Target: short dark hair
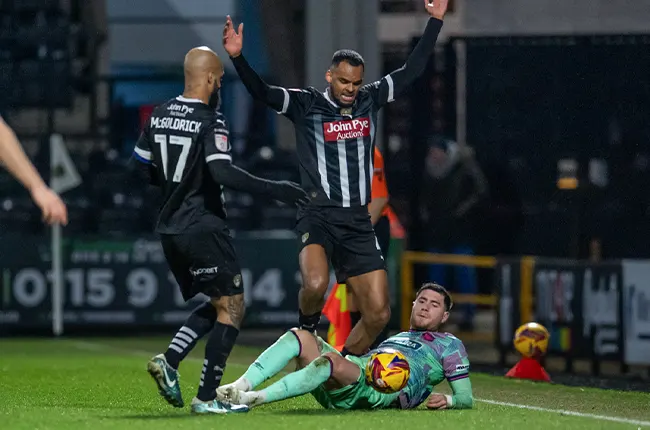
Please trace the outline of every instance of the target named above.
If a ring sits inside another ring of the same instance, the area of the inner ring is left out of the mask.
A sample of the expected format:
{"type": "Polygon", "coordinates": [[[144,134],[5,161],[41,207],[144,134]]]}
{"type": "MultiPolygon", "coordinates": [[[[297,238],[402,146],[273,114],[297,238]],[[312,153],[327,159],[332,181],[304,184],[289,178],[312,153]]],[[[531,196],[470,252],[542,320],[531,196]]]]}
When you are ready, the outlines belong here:
{"type": "Polygon", "coordinates": [[[364,58],[357,52],[353,50],[346,49],[342,49],[335,52],[332,58],[331,66],[337,66],[344,61],[355,67],[361,66],[365,68],[364,58]]]}
{"type": "Polygon", "coordinates": [[[449,293],[446,288],[436,283],[432,282],[425,282],[416,293],[416,298],[425,290],[430,290],[441,294],[444,298],[445,311],[450,311],[453,306],[453,302],[449,293]]]}

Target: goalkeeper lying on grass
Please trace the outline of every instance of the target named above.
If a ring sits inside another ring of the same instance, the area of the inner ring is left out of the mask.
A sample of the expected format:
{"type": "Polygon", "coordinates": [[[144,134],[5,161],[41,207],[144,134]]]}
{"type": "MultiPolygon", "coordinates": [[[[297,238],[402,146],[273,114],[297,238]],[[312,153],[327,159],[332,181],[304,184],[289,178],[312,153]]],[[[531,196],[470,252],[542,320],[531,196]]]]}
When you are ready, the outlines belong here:
{"type": "Polygon", "coordinates": [[[349,356],[344,357],[322,339],[307,331],[294,329],[284,334],[259,357],[236,382],[217,388],[217,400],[253,407],[311,393],[323,407],[335,409],[368,409],[391,408],[412,409],[426,401],[426,406],[431,409],[460,409],[471,408],[473,404],[471,383],[469,377],[469,363],[463,343],[451,334],[438,332],[439,327],[448,319],[452,303],[448,293],[442,286],[428,282],[418,290],[411,314],[411,329],[391,337],[382,343],[379,348],[387,347],[398,350],[406,357],[411,369],[410,377],[406,387],[399,392],[388,394],[379,393],[366,382],[364,370],[372,351],[361,357],[349,356]],[[299,370],[289,374],[263,390],[253,391],[258,386],[284,369],[293,358],[297,358],[299,370]],[[433,388],[446,378],[449,382],[454,395],[431,394],[433,388]]]}

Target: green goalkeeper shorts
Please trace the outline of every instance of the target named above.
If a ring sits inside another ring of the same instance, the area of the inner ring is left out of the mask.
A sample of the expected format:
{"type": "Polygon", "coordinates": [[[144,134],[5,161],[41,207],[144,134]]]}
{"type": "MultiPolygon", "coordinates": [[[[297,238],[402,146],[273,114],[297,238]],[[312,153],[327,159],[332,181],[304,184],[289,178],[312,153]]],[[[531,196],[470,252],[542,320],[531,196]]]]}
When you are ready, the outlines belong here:
{"type": "MultiPolygon", "coordinates": [[[[388,407],[394,401],[397,396],[384,394],[377,391],[367,384],[365,380],[365,367],[370,357],[362,357],[348,356],[345,358],[360,367],[360,374],[359,378],[355,383],[339,389],[328,391],[322,385],[315,389],[311,393],[321,406],[327,409],[343,409],[347,410],[358,409],[371,409],[388,407]]],[[[337,350],[320,337],[318,338],[321,354],[331,353],[340,354],[337,350]]]]}

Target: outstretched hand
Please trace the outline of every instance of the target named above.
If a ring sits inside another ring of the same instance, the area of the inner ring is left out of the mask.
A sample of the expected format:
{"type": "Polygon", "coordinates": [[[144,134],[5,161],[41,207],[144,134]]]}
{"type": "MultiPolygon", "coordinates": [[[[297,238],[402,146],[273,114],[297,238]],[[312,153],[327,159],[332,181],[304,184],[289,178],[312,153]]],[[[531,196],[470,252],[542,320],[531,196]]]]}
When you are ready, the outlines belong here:
{"type": "Polygon", "coordinates": [[[234,25],[230,16],[228,14],[226,21],[223,32],[223,45],[225,50],[229,55],[231,57],[236,57],[240,55],[243,47],[243,32],[244,24],[240,23],[237,31],[235,30],[234,25]]]}
{"type": "Polygon", "coordinates": [[[308,197],[304,190],[296,183],[289,181],[284,180],[282,181],[278,181],[279,189],[279,194],[277,199],[287,204],[291,205],[295,205],[302,206],[306,205],[309,201],[308,197]]]}
{"type": "Polygon", "coordinates": [[[425,8],[429,14],[433,17],[438,19],[443,20],[444,17],[447,11],[448,5],[448,0],[424,0],[425,8]]]}

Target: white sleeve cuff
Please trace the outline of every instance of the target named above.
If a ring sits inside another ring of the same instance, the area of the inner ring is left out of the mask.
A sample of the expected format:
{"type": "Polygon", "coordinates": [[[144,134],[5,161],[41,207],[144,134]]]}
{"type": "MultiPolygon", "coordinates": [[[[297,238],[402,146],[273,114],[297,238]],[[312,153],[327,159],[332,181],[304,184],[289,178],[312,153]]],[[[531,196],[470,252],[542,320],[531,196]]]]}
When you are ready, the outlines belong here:
{"type": "Polygon", "coordinates": [[[281,88],[284,94],[283,106],[281,111],[277,111],[278,114],[286,114],[287,112],[290,101],[290,96],[287,89],[285,88],[281,88]]]}
{"type": "Polygon", "coordinates": [[[153,157],[151,151],[147,151],[137,147],[137,145],[134,149],[134,152],[143,159],[148,161],[152,161],[153,157]]]}
{"type": "Polygon", "coordinates": [[[389,74],[385,76],[385,78],[388,86],[388,90],[387,103],[390,103],[394,101],[394,83],[391,75],[389,74]]]}
{"type": "Polygon", "coordinates": [[[210,162],[216,160],[225,160],[232,161],[232,159],[231,155],[227,154],[213,154],[206,157],[206,162],[210,162]]]}
{"type": "Polygon", "coordinates": [[[453,406],[453,399],[451,395],[447,395],[446,393],[445,397],[447,402],[447,408],[452,408],[453,406]]]}

